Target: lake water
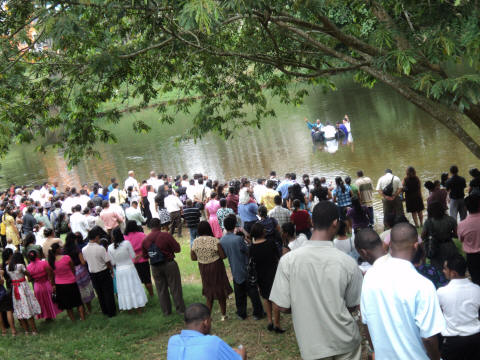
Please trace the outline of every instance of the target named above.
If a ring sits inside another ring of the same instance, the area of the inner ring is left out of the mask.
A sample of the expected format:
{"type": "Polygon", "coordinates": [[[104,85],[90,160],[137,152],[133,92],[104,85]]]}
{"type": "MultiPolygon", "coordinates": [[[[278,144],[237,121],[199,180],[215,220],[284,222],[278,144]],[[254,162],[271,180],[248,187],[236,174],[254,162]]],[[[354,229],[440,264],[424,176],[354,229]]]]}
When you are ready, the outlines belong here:
{"type": "MultiPolygon", "coordinates": [[[[43,154],[34,153],[31,145],[15,146],[2,162],[0,186],[5,187],[12,183],[30,185],[57,180],[62,184],[71,186],[96,181],[107,183],[112,176],[123,181],[129,169],[135,170],[139,180],[148,178],[150,170],[171,174],[191,174],[200,172],[214,179],[227,180],[244,176],[252,178],[264,177],[273,169],[282,177],[287,172],[324,176],[331,180],[336,176],[350,175],[353,179],[357,170],[361,169],[376,182],[387,167],[393,169],[394,173],[402,177],[407,166],[414,166],[422,181],[436,179],[453,164],[458,164],[461,172],[468,178],[467,170],[472,167],[480,167],[479,161],[446,129],[423,112],[389,89],[379,85],[372,90],[364,89],[346,79],[339,82],[337,91],[324,94],[313,89],[303,105],[297,107],[280,104],[272,100],[278,117],[263,121],[262,129],[247,129],[242,131],[233,139],[226,141],[214,135],[209,135],[195,143],[191,141],[175,145],[175,137],[190,125],[186,115],[177,116],[175,125],[158,124],[155,111],[150,110],[128,115],[114,128],[119,143],[97,146],[103,158],[83,161],[72,170],[68,170],[61,154],[54,151],[43,154]],[[313,145],[304,118],[335,122],[342,119],[345,113],[349,114],[354,141],[350,143],[340,143],[327,148],[313,145]],[[153,127],[149,134],[135,134],[131,128],[132,119],[142,119],[153,127]]],[[[374,205],[378,209],[382,208],[378,197],[374,205]]]]}

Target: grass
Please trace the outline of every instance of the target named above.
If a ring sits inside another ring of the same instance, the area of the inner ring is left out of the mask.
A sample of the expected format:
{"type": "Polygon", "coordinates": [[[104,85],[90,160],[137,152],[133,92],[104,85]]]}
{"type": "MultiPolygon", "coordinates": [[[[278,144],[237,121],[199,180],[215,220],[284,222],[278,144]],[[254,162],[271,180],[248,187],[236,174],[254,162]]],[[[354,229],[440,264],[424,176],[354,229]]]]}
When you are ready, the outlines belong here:
{"type": "MultiPolygon", "coordinates": [[[[166,350],[169,337],[179,332],[183,326],[183,317],[175,313],[166,318],[161,311],[156,294],[149,301],[143,314],[131,314],[123,312],[110,319],[102,315],[97,300],[93,301],[93,314],[88,316],[85,322],[77,321],[73,323],[67,318],[66,313],[61,313],[53,323],[46,323],[42,320],[36,321],[39,332],[37,337],[25,336],[17,321],[18,336],[14,338],[9,335],[0,338],[0,359],[18,360],[57,359],[92,359],[99,360],[122,359],[166,359],[166,350]]],[[[233,293],[227,307],[228,320],[221,323],[218,304],[214,304],[213,315],[212,334],[218,335],[233,347],[241,344],[246,347],[250,359],[299,359],[300,357],[291,321],[291,315],[282,315],[282,326],[288,331],[282,335],[270,333],[266,330],[267,320],[256,321],[251,317],[244,321],[236,319],[233,293]]],[[[176,258],[181,271],[185,303],[201,302],[205,301],[201,294],[201,283],[197,263],[190,260],[189,239],[183,237],[178,239],[182,246],[182,252],[176,258]]],[[[248,312],[251,314],[250,302],[248,312]]]]}

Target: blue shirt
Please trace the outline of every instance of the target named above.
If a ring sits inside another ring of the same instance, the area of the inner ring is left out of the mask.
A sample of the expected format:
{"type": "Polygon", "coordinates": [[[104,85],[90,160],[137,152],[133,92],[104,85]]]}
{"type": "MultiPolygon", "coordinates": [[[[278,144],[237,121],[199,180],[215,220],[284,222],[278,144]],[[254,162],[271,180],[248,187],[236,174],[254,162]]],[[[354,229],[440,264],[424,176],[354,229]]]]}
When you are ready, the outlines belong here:
{"type": "Polygon", "coordinates": [[[255,203],[249,203],[245,204],[239,204],[238,207],[238,214],[243,222],[247,222],[256,221],[258,220],[257,215],[258,209],[258,205],[255,203]]]}
{"type": "Polygon", "coordinates": [[[276,191],[280,192],[283,199],[287,199],[288,197],[288,188],[294,183],[290,180],[283,180],[278,186],[276,190],[276,191]]]}
{"type": "Polygon", "coordinates": [[[333,190],[332,195],[336,196],[337,204],[340,207],[350,206],[352,204],[350,192],[351,190],[350,186],[349,186],[345,184],[345,190],[343,193],[341,187],[338,187],[333,190]]]}
{"type": "Polygon", "coordinates": [[[323,128],[323,124],[311,123],[307,122],[307,125],[310,130],[311,130],[316,127],[320,129],[323,128]]]}
{"type": "Polygon", "coordinates": [[[243,284],[247,279],[248,248],[244,240],[241,236],[236,235],[232,233],[227,233],[220,239],[220,243],[229,261],[232,273],[233,279],[236,284],[243,284]]]}
{"type": "Polygon", "coordinates": [[[205,335],[197,331],[191,330],[182,330],[180,334],[172,336],[169,340],[167,351],[167,360],[203,360],[207,359],[212,360],[241,360],[241,356],[234,351],[230,346],[217,336],[205,335]]]}
{"type": "Polygon", "coordinates": [[[341,124],[339,127],[340,130],[344,132],[344,133],[347,138],[349,132],[348,131],[348,130],[344,124],[341,124]]]}
{"type": "Polygon", "coordinates": [[[422,338],[428,338],[441,332],[445,327],[445,321],[439,303],[435,288],[432,282],[419,274],[410,262],[402,259],[392,257],[382,262],[374,264],[367,272],[364,278],[361,295],[361,308],[362,320],[368,327],[373,343],[376,359],[401,360],[407,359],[424,360],[429,360],[422,342],[422,338]]]}

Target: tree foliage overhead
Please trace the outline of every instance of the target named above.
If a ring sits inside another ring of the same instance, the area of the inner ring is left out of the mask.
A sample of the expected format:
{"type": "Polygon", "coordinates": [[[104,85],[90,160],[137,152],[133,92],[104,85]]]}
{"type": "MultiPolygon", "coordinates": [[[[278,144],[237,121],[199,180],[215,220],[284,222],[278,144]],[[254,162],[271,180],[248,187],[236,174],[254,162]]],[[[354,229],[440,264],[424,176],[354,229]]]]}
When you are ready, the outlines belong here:
{"type": "MultiPolygon", "coordinates": [[[[370,87],[379,82],[385,83],[452,131],[479,158],[480,144],[463,127],[468,121],[480,129],[480,44],[479,3],[475,0],[294,0],[87,0],[41,1],[10,0],[3,2],[0,18],[0,152],[5,153],[12,142],[25,142],[41,138],[40,150],[53,146],[63,149],[69,164],[74,164],[84,155],[96,155],[95,142],[115,141],[114,135],[105,127],[120,120],[121,108],[105,107],[110,101],[121,102],[133,97],[141,98],[140,108],[153,104],[160,95],[173,91],[184,94],[187,100],[170,104],[178,111],[189,112],[194,101],[200,102],[199,110],[191,114],[194,123],[182,136],[197,138],[211,130],[229,138],[241,126],[260,126],[261,118],[274,115],[264,94],[265,89],[285,102],[299,103],[306,94],[305,90],[292,91],[291,82],[299,78],[327,89],[334,87],[332,75],[349,72],[356,81],[370,87]],[[34,27],[37,36],[30,36],[34,27]],[[256,117],[246,117],[253,112],[256,117]]],[[[161,121],[171,123],[175,120],[165,103],[155,105],[161,121]]],[[[149,127],[140,120],[133,123],[134,131],[148,131],[149,127]]]]}

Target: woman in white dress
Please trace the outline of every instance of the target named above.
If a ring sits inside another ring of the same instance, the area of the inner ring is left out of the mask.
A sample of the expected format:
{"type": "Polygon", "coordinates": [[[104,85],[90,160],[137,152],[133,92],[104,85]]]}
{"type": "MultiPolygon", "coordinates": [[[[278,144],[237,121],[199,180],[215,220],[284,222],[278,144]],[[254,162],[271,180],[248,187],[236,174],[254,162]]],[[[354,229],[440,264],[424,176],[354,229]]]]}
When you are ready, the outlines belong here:
{"type": "Polygon", "coordinates": [[[137,309],[138,311],[146,305],[147,301],[147,297],[139,277],[136,269],[132,260],[136,256],[130,241],[124,241],[124,237],[119,227],[116,227],[112,232],[113,243],[108,248],[108,253],[116,270],[116,283],[118,296],[119,310],[128,310],[137,309]]]}

